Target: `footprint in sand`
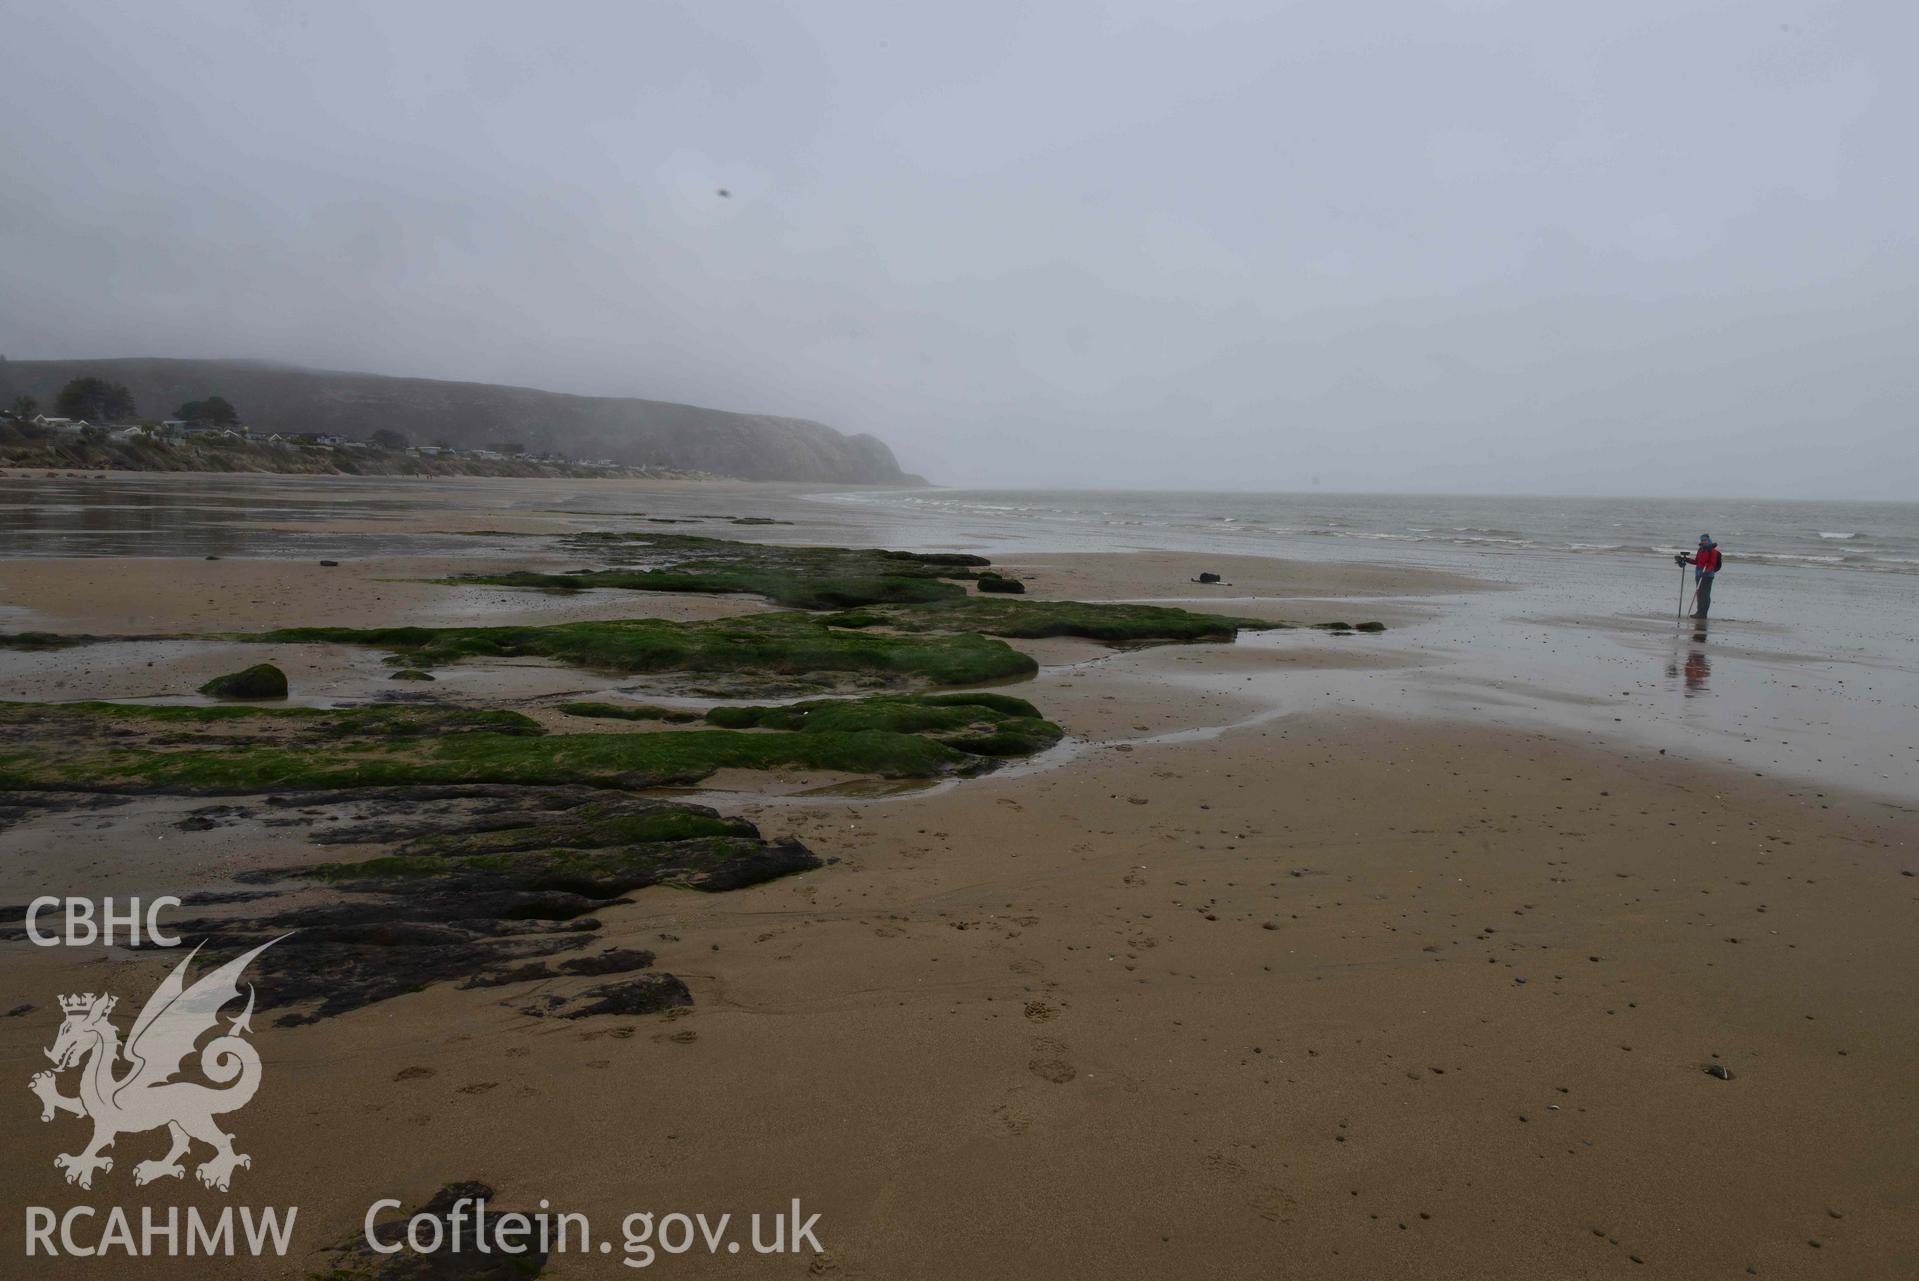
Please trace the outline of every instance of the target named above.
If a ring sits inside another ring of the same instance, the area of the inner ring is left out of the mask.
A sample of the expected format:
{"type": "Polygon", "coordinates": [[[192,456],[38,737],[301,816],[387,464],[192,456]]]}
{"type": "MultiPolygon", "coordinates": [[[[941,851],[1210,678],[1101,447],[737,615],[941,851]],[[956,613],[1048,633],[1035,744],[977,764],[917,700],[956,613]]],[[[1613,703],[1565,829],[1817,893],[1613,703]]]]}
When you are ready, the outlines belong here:
{"type": "Polygon", "coordinates": [[[1024,1014],[1027,1019],[1036,1022],[1047,1022],[1056,1017],[1057,1011],[1042,1002],[1035,1001],[1027,1003],[1024,1007],[1024,1014]]]}
{"type": "Polygon", "coordinates": [[[458,1087],[458,1093],[476,1095],[485,1093],[497,1088],[498,1082],[477,1082],[458,1087]]]}
{"type": "MultiPolygon", "coordinates": [[[[1277,1223],[1291,1223],[1298,1207],[1297,1200],[1281,1188],[1252,1188],[1252,1194],[1246,1204],[1265,1221],[1277,1223]]],[[[1255,1183],[1255,1175],[1240,1159],[1224,1151],[1214,1151],[1206,1154],[1204,1160],[1208,1171],[1235,1184],[1255,1183]]]]}
{"type": "Polygon", "coordinates": [[[1003,1104],[993,1109],[993,1114],[1009,1135],[1017,1136],[1026,1133],[1033,1123],[1033,1118],[1028,1114],[1015,1108],[1010,1104],[1003,1104]]]}
{"type": "Polygon", "coordinates": [[[1209,1170],[1237,1181],[1243,1181],[1249,1177],[1249,1172],[1244,1165],[1235,1158],[1218,1151],[1207,1153],[1205,1163],[1209,1170]]]}
{"type": "Polygon", "coordinates": [[[1028,1069],[1046,1081],[1056,1084],[1063,1084],[1072,1081],[1078,1074],[1075,1066],[1061,1059],[1049,1059],[1035,1058],[1029,1062],[1028,1069]]]}
{"type": "Polygon", "coordinates": [[[411,1066],[402,1069],[393,1076],[395,1082],[428,1078],[436,1075],[435,1069],[419,1066],[411,1066]]]}
{"type": "Polygon", "coordinates": [[[1291,1223],[1298,1206],[1296,1199],[1285,1192],[1275,1189],[1254,1198],[1249,1204],[1265,1221],[1278,1223],[1291,1223]]]}

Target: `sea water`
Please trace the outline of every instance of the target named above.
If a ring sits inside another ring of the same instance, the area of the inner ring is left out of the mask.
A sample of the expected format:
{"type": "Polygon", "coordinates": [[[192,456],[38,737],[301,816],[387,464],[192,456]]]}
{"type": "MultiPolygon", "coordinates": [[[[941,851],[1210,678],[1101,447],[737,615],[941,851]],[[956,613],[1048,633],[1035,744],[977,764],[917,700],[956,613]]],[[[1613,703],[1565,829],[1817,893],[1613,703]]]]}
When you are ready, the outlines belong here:
{"type": "MultiPolygon", "coordinates": [[[[1565,735],[1865,792],[1900,803],[1919,804],[1919,504],[1473,496],[979,490],[917,490],[824,494],[869,541],[894,547],[970,547],[1005,561],[1033,551],[1174,551],[1190,556],[1159,593],[1194,608],[1233,613],[1234,591],[1190,585],[1211,555],[1246,554],[1319,561],[1358,561],[1464,573],[1500,589],[1395,601],[1413,617],[1373,640],[1332,641],[1317,633],[1242,633],[1242,645],[1370,645],[1407,654],[1417,665],[1364,671],[1288,669],[1254,683],[1274,716],[1346,708],[1393,715],[1435,715],[1565,735]],[[1707,625],[1687,619],[1694,579],[1672,561],[1709,532],[1727,557],[1707,625]]],[[[1363,600],[1343,612],[1360,622],[1363,600]]]]}

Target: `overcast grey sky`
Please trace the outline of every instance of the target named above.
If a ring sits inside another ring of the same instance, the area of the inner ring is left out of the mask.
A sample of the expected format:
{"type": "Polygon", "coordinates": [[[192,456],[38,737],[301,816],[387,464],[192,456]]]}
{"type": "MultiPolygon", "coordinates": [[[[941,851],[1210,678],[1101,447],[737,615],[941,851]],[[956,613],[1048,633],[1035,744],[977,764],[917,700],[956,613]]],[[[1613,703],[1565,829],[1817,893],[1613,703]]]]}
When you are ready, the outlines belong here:
{"type": "Polygon", "coordinates": [[[1913,163],[1919,7],[1904,0],[1788,4],[1771,0],[1338,0],[1332,3],[474,3],[197,3],[0,0],[9,53],[0,84],[0,351],[16,358],[123,355],[256,356],[321,366],[661,398],[814,418],[883,437],[908,467],[946,483],[1502,491],[1913,498],[1919,481],[1919,168],[1913,163]]]}

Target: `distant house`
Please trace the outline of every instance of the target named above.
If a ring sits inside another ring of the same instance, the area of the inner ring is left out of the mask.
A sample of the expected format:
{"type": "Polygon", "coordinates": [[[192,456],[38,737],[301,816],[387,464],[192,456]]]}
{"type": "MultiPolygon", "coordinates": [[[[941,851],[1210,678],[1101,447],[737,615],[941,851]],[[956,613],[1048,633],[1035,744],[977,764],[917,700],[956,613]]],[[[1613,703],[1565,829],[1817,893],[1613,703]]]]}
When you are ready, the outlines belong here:
{"type": "Polygon", "coordinates": [[[110,440],[124,443],[147,439],[152,435],[148,428],[137,425],[113,429],[108,435],[110,440]]]}
{"type": "Polygon", "coordinates": [[[293,433],[276,438],[282,442],[296,445],[314,447],[329,447],[336,448],[345,446],[348,442],[343,436],[321,433],[293,433]]]}
{"type": "Polygon", "coordinates": [[[32,420],[35,426],[65,434],[77,432],[91,425],[86,420],[38,415],[32,420]]]}
{"type": "Polygon", "coordinates": [[[250,430],[244,425],[224,425],[204,419],[171,419],[161,421],[152,433],[165,438],[182,440],[219,438],[226,439],[247,439],[250,430]]]}

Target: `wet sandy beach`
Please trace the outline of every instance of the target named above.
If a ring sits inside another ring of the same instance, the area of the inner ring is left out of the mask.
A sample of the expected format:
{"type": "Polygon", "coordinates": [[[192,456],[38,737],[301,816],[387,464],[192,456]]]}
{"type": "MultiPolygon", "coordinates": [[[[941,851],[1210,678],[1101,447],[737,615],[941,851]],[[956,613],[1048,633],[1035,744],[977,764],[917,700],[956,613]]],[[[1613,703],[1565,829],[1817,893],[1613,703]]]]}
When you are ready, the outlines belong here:
{"type": "MultiPolygon", "coordinates": [[[[805,842],[827,865],[726,895],[648,888],[603,915],[609,944],[649,948],[695,995],[678,1015],[562,1024],[516,1013],[521,991],[436,986],[307,1027],[260,1027],[268,1084],[234,1124],[257,1159],[232,1198],[195,1187],[69,1189],[50,1166],[78,1123],[42,1126],[24,1081],[44,1062],[56,992],[148,989],[175,958],[6,944],[0,1020],[0,1064],[18,1080],[0,1189],[7,1204],[300,1205],[296,1252],[280,1263],[147,1262],[143,1276],[323,1275],[376,1198],[418,1205],[449,1182],[485,1180],[503,1208],[579,1209],[607,1234],[632,1210],[752,1213],[802,1199],[826,1251],[806,1258],[661,1256],[668,1274],[738,1276],[1890,1277],[1919,1271],[1919,1099],[1907,1082],[1919,1040],[1907,979],[1919,962],[1919,818],[1912,801],[1905,676],[1872,654],[1817,654],[1751,620],[1696,641],[1668,619],[1570,602],[1532,582],[1427,566],[1272,559],[1221,552],[994,549],[991,534],[931,526],[914,547],[982,550],[1042,599],[1145,600],[1305,623],[1379,618],[1383,636],[1244,632],[1237,642],[1114,650],[1074,640],[1020,642],[1043,668],[1016,688],[1068,732],[1060,747],[987,775],[881,797],[808,793],[833,779],[716,777],[693,798],[805,842]]],[[[551,540],[474,537],[471,554],[419,554],[406,537],[488,529],[540,535],[709,515],[671,531],[786,542],[902,544],[900,527],[772,487],[468,482],[435,488],[432,508],[382,517],[380,554],[341,560],[51,557],[5,561],[0,603],[7,630],[192,633],[299,625],[719,616],[755,608],[753,600],[601,591],[554,595],[418,581],[470,568],[567,568],[551,540]],[[740,528],[741,514],[797,523],[740,528]]],[[[312,860],[304,830],[247,817],[201,832],[178,826],[200,802],[147,797],[9,823],[0,833],[0,899],[229,889],[236,871],[312,860]]],[[[180,697],[247,647],[174,641],[0,654],[7,699],[180,697]]],[[[449,668],[433,696],[485,706],[530,705],[584,689],[618,698],[620,681],[510,659],[449,668]]],[[[378,655],[318,646],[281,655],[300,699],[349,703],[389,692],[378,655]]],[[[551,1261],[550,1276],[624,1275],[617,1251],[551,1261]]],[[[33,1275],[120,1277],[116,1265],[61,1259],[33,1275]]],[[[360,532],[334,512],[311,531],[360,532]]]]}

